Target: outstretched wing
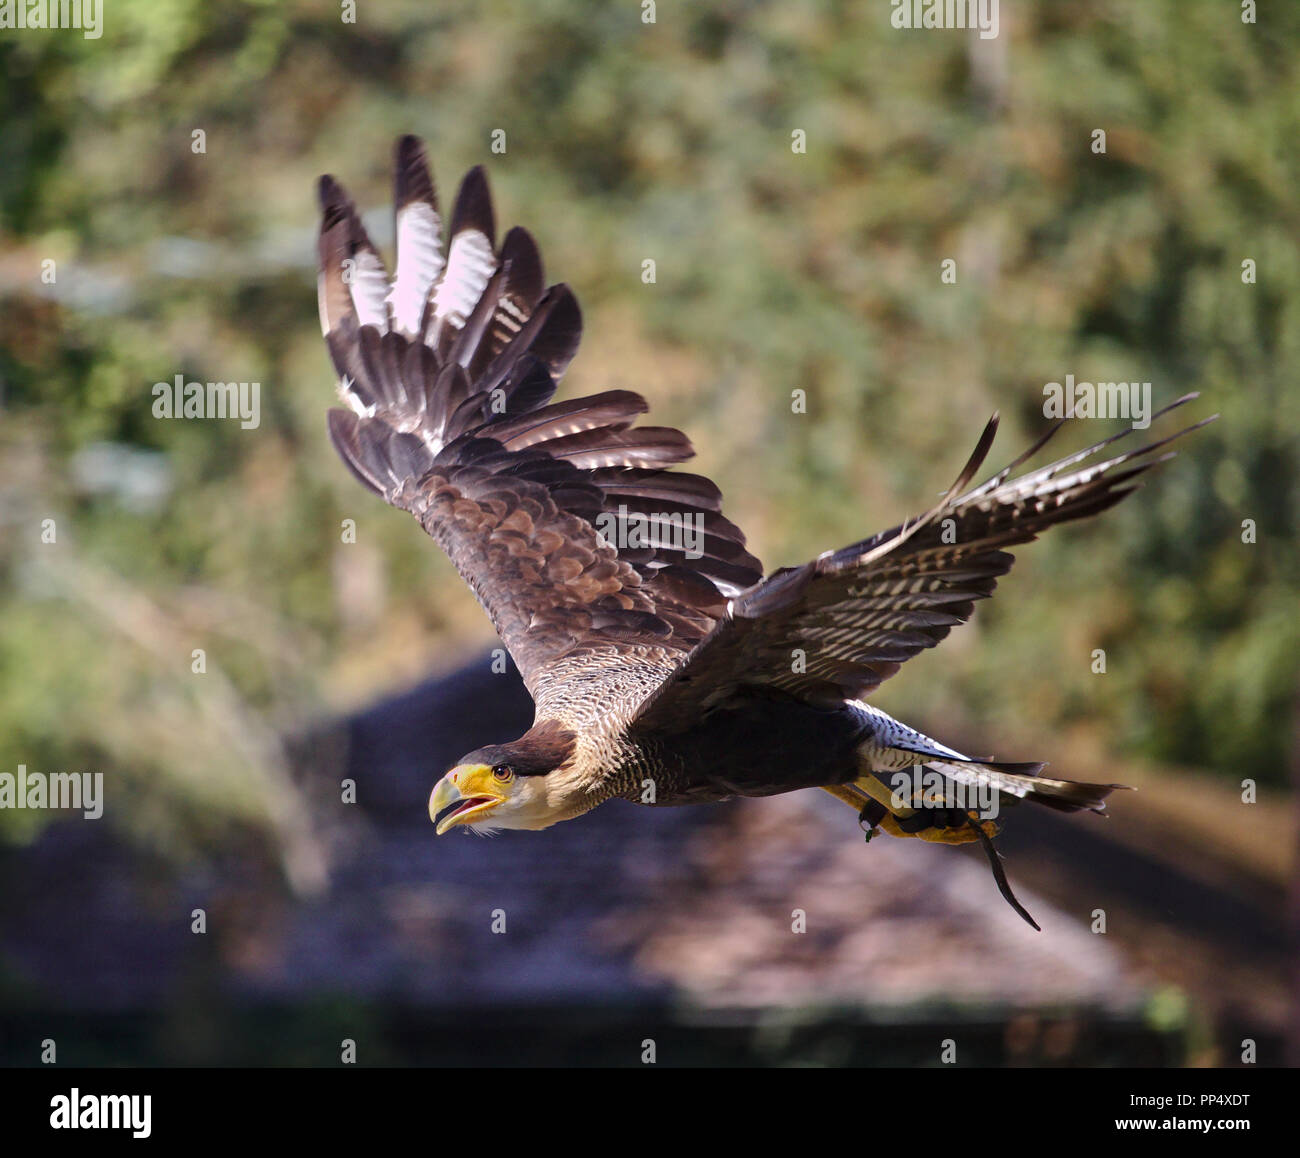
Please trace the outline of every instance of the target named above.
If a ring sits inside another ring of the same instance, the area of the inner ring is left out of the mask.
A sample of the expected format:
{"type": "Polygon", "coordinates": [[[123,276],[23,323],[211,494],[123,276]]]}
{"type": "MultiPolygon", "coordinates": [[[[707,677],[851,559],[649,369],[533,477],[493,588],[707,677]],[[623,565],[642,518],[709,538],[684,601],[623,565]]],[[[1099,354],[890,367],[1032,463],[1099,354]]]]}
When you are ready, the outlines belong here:
{"type": "MultiPolygon", "coordinates": [[[[1174,455],[1153,453],[1212,418],[1142,447],[1086,466],[1078,466],[1133,429],[1013,480],[1011,474],[1045,445],[1066,420],[1056,423],[1026,453],[982,485],[958,497],[986,455],[998,420],[995,415],[961,476],[940,503],[923,517],[795,568],[782,569],[731,601],[729,613],[676,671],[642,706],[635,727],[667,730],[725,701],[742,687],[775,687],[811,702],[837,703],[867,695],[915,654],[933,646],[972,614],[975,602],[988,597],[1014,561],[1007,548],[1030,541],[1052,525],[1099,513],[1135,489],[1137,476],[1174,455]]],[[[1195,398],[1194,393],[1176,401],[1160,414],[1195,398]]]]}
{"type": "Polygon", "coordinates": [[[405,136],[395,146],[396,271],[391,281],[349,198],[331,177],[321,178],[320,319],[348,409],[329,411],[332,443],[357,478],[391,504],[410,511],[446,552],[483,605],[535,695],[547,670],[566,656],[608,646],[645,656],[668,672],[717,624],[731,595],[756,583],[762,572],[739,529],[722,516],[720,491],[706,478],[667,470],[694,454],[687,438],[675,429],[633,425],[647,404],[634,392],[612,391],[568,402],[550,403],[558,381],[577,350],[582,321],[574,296],[563,284],[546,288],[538,249],[527,231],[512,228],[497,251],[492,205],[483,171],[476,168],[465,177],[455,201],[445,251],[438,200],[420,141],[405,136]]]}

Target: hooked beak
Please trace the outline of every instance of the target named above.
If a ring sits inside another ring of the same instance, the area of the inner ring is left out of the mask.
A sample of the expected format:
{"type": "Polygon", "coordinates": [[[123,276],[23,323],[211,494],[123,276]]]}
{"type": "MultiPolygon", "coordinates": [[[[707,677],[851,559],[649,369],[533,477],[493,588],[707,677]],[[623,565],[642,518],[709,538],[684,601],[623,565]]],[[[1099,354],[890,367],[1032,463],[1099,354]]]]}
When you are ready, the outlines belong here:
{"type": "Polygon", "coordinates": [[[429,801],[429,815],[435,826],[435,834],[440,836],[455,826],[475,823],[499,807],[506,800],[489,767],[485,765],[460,765],[449,772],[436,784],[429,801]]]}

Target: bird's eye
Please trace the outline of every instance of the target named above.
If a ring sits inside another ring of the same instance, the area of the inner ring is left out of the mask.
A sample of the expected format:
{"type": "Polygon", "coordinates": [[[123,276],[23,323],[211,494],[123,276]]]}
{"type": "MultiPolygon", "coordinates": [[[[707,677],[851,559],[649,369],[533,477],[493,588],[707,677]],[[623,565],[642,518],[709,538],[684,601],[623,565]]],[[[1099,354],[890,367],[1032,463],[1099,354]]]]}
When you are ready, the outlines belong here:
{"type": "Polygon", "coordinates": [[[512,779],[514,774],[511,768],[505,765],[497,765],[492,770],[493,777],[500,781],[508,781],[512,779]]]}

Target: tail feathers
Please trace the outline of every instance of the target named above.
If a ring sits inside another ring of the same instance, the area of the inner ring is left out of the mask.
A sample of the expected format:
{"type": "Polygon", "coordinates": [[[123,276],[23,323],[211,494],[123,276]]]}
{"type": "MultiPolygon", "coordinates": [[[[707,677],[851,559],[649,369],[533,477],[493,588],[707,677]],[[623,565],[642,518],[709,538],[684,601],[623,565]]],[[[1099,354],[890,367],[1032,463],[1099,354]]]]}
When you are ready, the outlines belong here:
{"type": "Polygon", "coordinates": [[[934,770],[955,783],[970,788],[992,789],[1009,798],[1008,804],[1024,798],[1063,811],[1091,810],[1102,813],[1106,796],[1123,785],[1070,781],[1042,776],[1045,762],[1011,762],[972,758],[862,703],[855,706],[864,720],[864,740],[858,750],[859,767],[864,775],[857,780],[871,793],[873,782],[889,782],[890,777],[911,767],[934,770]]]}
{"type": "Polygon", "coordinates": [[[1119,784],[1101,784],[1044,777],[1038,774],[1047,766],[1043,763],[1018,763],[987,761],[966,761],[962,762],[931,760],[926,763],[956,781],[965,785],[991,787],[1003,794],[1018,799],[1027,799],[1054,809],[1067,812],[1089,810],[1100,813],[1105,811],[1105,799],[1114,789],[1127,787],[1119,784]]]}
{"type": "MultiPolygon", "coordinates": [[[[880,828],[894,836],[913,836],[936,842],[958,844],[979,840],[988,860],[1000,893],[1010,906],[1037,931],[1040,927],[1012,891],[991,838],[998,832],[994,821],[983,821],[967,798],[973,789],[983,796],[995,791],[998,806],[1027,799],[1063,812],[1086,810],[1104,813],[1106,796],[1125,785],[1079,782],[1040,776],[1046,765],[1041,762],[1010,762],[969,759],[918,733],[895,738],[886,748],[915,755],[943,751],[916,761],[910,774],[937,773],[946,779],[935,794],[927,778],[922,788],[922,798],[912,797],[912,806],[899,807],[899,796],[888,794],[889,771],[870,771],[870,758],[882,754],[876,747],[861,765],[863,774],[849,784],[826,787],[827,791],[859,811],[859,823],[868,829],[867,840],[880,828]]],[[[909,775],[906,769],[895,769],[893,774],[909,775]]]]}

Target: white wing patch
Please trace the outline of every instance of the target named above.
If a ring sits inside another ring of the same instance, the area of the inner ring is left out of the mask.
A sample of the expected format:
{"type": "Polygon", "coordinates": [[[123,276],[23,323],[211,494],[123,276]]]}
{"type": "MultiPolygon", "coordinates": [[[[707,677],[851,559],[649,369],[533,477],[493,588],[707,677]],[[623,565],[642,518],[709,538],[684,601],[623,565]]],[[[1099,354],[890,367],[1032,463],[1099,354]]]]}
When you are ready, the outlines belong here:
{"type": "Polygon", "coordinates": [[[442,222],[438,213],[427,203],[415,202],[400,210],[397,221],[397,271],[387,302],[391,310],[395,329],[408,338],[419,333],[429,292],[446,266],[441,243],[442,222]]]}
{"type": "MultiPolygon", "coordinates": [[[[386,301],[388,286],[387,272],[381,259],[372,249],[360,248],[352,259],[350,291],[359,326],[372,325],[382,332],[388,331],[388,315],[386,301]]],[[[345,262],[345,282],[348,271],[345,262]]]]}
{"type": "Polygon", "coordinates": [[[459,329],[473,310],[497,268],[495,254],[491,243],[485,234],[478,230],[463,230],[453,238],[444,275],[436,288],[433,301],[437,324],[431,326],[425,342],[433,346],[444,322],[459,329]]]}

